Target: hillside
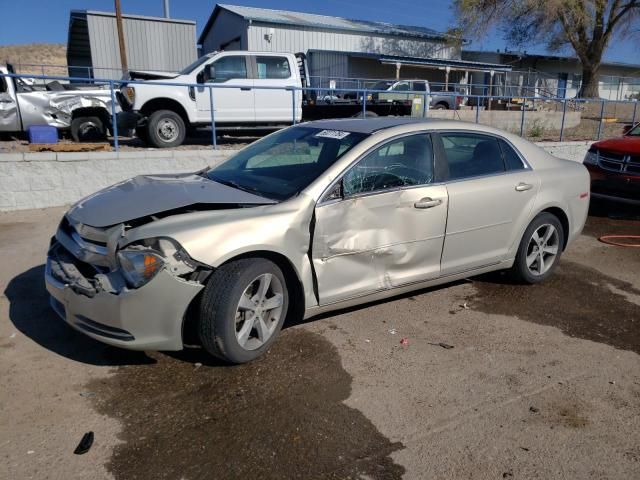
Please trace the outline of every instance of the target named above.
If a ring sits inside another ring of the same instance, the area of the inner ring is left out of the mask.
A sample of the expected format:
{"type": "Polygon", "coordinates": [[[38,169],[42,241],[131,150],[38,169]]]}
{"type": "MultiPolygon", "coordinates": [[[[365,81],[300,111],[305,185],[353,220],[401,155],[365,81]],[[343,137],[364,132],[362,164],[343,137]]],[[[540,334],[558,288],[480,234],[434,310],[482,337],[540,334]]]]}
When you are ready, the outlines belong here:
{"type": "Polygon", "coordinates": [[[44,73],[48,75],[57,75],[66,74],[66,67],[67,63],[66,56],[66,45],[62,44],[27,44],[23,45],[16,45],[0,46],[0,63],[8,62],[13,64],[19,73],[25,73],[42,74],[43,72],[40,67],[25,66],[31,64],[40,65],[44,64],[62,66],[57,68],[49,67],[44,69],[44,73]]]}

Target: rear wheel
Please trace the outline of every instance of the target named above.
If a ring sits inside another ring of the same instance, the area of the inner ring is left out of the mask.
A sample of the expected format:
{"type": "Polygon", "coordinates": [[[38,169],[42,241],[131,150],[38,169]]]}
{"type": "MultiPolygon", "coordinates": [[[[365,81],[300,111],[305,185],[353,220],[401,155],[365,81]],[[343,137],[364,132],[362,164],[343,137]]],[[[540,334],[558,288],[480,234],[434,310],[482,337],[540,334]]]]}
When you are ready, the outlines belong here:
{"type": "Polygon", "coordinates": [[[544,281],[551,275],[557,266],[563,249],[564,231],[561,223],[556,216],[546,212],[538,215],[527,228],[519,246],[514,264],[510,270],[511,277],[517,282],[532,284],[544,281]]]}
{"type": "Polygon", "coordinates": [[[72,137],[75,142],[89,142],[102,141],[106,139],[106,130],[103,122],[99,117],[93,116],[88,116],[84,117],[79,117],[72,120],[70,128],[70,132],[72,137]]]}
{"type": "Polygon", "coordinates": [[[201,302],[199,320],[199,334],[203,347],[212,355],[232,363],[243,363],[251,361],[265,353],[275,340],[281,328],[287,313],[289,296],[284,276],[278,266],[268,260],[260,258],[249,258],[231,262],[222,266],[212,274],[205,288],[201,302]]]}
{"type": "Polygon", "coordinates": [[[444,110],[448,109],[448,107],[447,105],[442,103],[437,103],[433,108],[433,109],[438,110],[444,110]]]}
{"type": "Polygon", "coordinates": [[[175,147],[181,145],[184,141],[186,134],[185,122],[179,114],[170,110],[160,110],[153,113],[149,118],[147,128],[148,141],[153,146],[159,148],[166,148],[175,147]]]}

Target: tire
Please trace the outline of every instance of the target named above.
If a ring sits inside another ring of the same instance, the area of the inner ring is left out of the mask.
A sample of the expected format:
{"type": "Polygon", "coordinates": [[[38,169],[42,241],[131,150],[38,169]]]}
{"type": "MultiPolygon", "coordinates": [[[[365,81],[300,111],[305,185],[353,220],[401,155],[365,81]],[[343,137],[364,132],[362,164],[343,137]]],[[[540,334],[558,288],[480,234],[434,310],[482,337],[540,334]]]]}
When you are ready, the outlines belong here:
{"type": "Polygon", "coordinates": [[[70,132],[73,140],[76,142],[87,142],[102,141],[106,139],[106,130],[103,122],[99,117],[93,116],[88,116],[84,117],[78,117],[72,120],[70,128],[70,132]]]}
{"type": "Polygon", "coordinates": [[[511,279],[517,283],[532,284],[539,283],[547,279],[553,272],[558,265],[564,246],[564,230],[562,224],[555,215],[544,212],[534,218],[525,231],[519,246],[514,263],[509,272],[511,279]],[[546,227],[551,227],[555,230],[549,238],[545,240],[546,233],[550,231],[546,227]],[[543,241],[538,243],[534,238],[534,234],[543,241]],[[541,246],[543,250],[541,263],[539,254],[541,246]]]}
{"type": "Polygon", "coordinates": [[[186,135],[186,129],[185,124],[181,116],[175,112],[170,110],[160,110],[155,112],[149,117],[147,129],[148,140],[150,145],[157,148],[170,148],[179,146],[183,143],[186,135]]]}
{"type": "Polygon", "coordinates": [[[148,125],[147,127],[146,125],[141,127],[136,127],[135,132],[136,135],[144,144],[149,145],[148,125]]]}
{"type": "Polygon", "coordinates": [[[432,108],[435,110],[447,110],[448,108],[448,106],[442,103],[438,103],[432,108]]]}
{"type": "Polygon", "coordinates": [[[244,363],[254,360],[266,352],[275,340],[284,323],[289,303],[289,295],[284,275],[278,266],[268,260],[260,258],[248,258],[230,262],[222,266],[211,275],[204,290],[200,305],[198,324],[198,333],[203,347],[211,354],[225,361],[236,364],[244,363]],[[259,291],[263,283],[270,276],[268,287],[261,306],[259,291]],[[255,322],[256,312],[261,312],[262,322],[255,322]],[[279,302],[279,307],[267,310],[266,305],[277,305],[279,302]],[[259,324],[264,328],[258,329],[259,324]]]}

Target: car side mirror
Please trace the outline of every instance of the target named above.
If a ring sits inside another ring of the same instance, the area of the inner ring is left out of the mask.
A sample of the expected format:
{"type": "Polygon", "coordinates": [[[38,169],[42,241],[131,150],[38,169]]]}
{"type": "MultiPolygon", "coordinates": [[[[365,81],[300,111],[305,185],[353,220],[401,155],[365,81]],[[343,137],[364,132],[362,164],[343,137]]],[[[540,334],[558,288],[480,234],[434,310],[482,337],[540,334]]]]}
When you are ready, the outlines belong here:
{"type": "Polygon", "coordinates": [[[196,82],[199,84],[204,84],[205,82],[204,76],[204,71],[202,71],[198,73],[196,77],[196,82]]]}

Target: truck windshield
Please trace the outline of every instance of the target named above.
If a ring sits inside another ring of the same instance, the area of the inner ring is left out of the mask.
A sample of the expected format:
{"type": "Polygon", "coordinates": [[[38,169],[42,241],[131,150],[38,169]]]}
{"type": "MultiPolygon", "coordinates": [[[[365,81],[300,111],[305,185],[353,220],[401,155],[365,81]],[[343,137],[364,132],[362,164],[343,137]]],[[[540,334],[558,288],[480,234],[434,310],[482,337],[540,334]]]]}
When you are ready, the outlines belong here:
{"type": "Polygon", "coordinates": [[[348,151],[369,135],[367,134],[299,126],[283,130],[256,142],[243,150],[226,162],[208,171],[206,175],[211,180],[275,200],[283,201],[297,194],[309,185],[348,151]]]}
{"type": "Polygon", "coordinates": [[[206,55],[204,56],[199,58],[191,64],[189,65],[179,72],[179,75],[185,75],[189,74],[198,67],[207,61],[212,57],[210,56],[206,55]]]}
{"type": "Polygon", "coordinates": [[[640,136],[640,123],[639,123],[627,133],[627,135],[632,136],[640,136]]]}

